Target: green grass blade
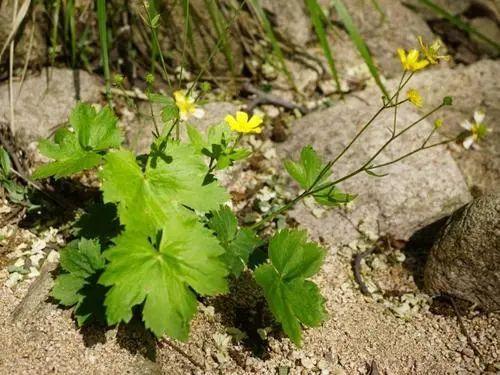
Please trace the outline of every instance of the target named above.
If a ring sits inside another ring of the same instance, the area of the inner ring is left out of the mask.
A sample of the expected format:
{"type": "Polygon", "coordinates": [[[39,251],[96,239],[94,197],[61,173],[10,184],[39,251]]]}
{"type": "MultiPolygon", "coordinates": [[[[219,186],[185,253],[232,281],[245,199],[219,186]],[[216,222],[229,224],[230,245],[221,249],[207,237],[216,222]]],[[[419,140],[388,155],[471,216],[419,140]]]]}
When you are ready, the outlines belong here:
{"type": "Polygon", "coordinates": [[[109,59],[108,46],[107,27],[106,0],[97,0],[97,8],[98,24],[100,43],[101,55],[104,74],[106,86],[106,93],[108,98],[110,98],[110,76],[109,59]]]}
{"type": "Polygon", "coordinates": [[[226,35],[224,31],[226,27],[225,23],[225,19],[220,9],[217,1],[213,0],[204,0],[206,8],[207,9],[212,22],[217,34],[217,38],[221,40],[221,47],[229,67],[232,73],[234,74],[234,61],[231,49],[228,42],[226,35]]]}
{"type": "Polygon", "coordinates": [[[52,22],[52,27],[50,39],[49,60],[50,66],[54,66],[56,56],[58,47],[58,38],[59,16],[60,12],[61,0],[57,0],[53,3],[52,22]]]}
{"type": "MultiPolygon", "coordinates": [[[[154,37],[152,32],[150,41],[151,45],[151,60],[150,73],[154,75],[155,71],[155,65],[160,52],[158,49],[158,47],[155,42],[154,37]]],[[[151,0],[149,3],[148,12],[148,20],[152,20],[156,18],[158,14],[157,8],[155,0],[151,0]]]]}
{"type": "Polygon", "coordinates": [[[378,70],[366,45],[351,17],[342,0],[332,0],[338,15],[345,27],[351,39],[354,43],[369,69],[376,83],[385,96],[389,97],[388,91],[383,84],[380,77],[378,70]]]}
{"type": "Polygon", "coordinates": [[[381,15],[380,24],[384,23],[386,18],[386,14],[385,12],[379,3],[378,0],[371,0],[373,6],[375,10],[381,15]]]}
{"type": "Polygon", "coordinates": [[[283,52],[278,42],[272,26],[261,5],[259,0],[250,0],[249,2],[253,8],[258,17],[259,21],[262,25],[267,36],[272,46],[273,52],[279,60],[281,67],[287,78],[290,84],[291,84],[295,90],[296,86],[292,76],[286,65],[283,52]]]}
{"type": "Polygon", "coordinates": [[[332,76],[336,84],[338,91],[341,92],[341,87],[336,67],[335,62],[333,58],[333,54],[329,45],[324,25],[322,20],[324,16],[323,12],[316,0],[306,0],[306,5],[310,14],[311,20],[313,24],[316,34],[319,40],[324,53],[328,63],[332,76]]]}
{"type": "Polygon", "coordinates": [[[69,35],[70,39],[71,67],[76,68],[77,47],[76,42],[76,37],[75,14],[75,4],[74,0],[67,0],[66,7],[64,11],[64,25],[65,35],[69,35]]]}
{"type": "Polygon", "coordinates": [[[419,2],[423,4],[432,10],[436,13],[442,16],[458,28],[470,34],[474,34],[479,38],[496,48],[500,52],[500,44],[494,41],[474,28],[457,17],[448,12],[446,9],[442,8],[430,0],[419,0],[419,2]]]}

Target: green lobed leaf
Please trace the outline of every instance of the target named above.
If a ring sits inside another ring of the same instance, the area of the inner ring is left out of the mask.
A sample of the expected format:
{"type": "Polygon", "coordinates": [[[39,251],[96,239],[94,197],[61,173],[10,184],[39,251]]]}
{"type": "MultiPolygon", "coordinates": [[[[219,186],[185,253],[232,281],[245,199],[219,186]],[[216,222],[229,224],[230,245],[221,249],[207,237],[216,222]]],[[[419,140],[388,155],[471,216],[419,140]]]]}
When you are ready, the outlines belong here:
{"type": "Polygon", "coordinates": [[[97,166],[102,160],[101,152],[119,146],[122,139],[117,124],[117,119],[111,109],[107,107],[98,112],[90,104],[78,103],[72,112],[69,121],[74,131],[64,128],[57,131],[54,138],[54,142],[47,140],[40,140],[39,145],[40,153],[56,161],[40,166],[33,174],[33,178],[38,179],[54,176],[56,178],[67,176],[97,166]]]}
{"type": "MultiPolygon", "coordinates": [[[[302,148],[299,162],[294,162],[289,160],[285,161],[285,167],[288,172],[299,184],[304,189],[309,189],[314,183],[325,166],[311,145],[309,145],[302,148]]],[[[327,179],[331,175],[331,171],[329,169],[317,183],[319,184],[327,179]]]]}
{"type": "MultiPolygon", "coordinates": [[[[162,226],[155,228],[138,225],[128,226],[122,234],[116,238],[114,247],[106,251],[104,255],[110,262],[98,282],[111,288],[105,299],[106,312],[108,324],[115,324],[121,321],[128,322],[132,317],[134,306],[144,303],[142,314],[145,325],[158,337],[166,334],[176,339],[183,340],[187,339],[189,331],[189,323],[196,311],[196,296],[193,291],[203,295],[214,295],[227,292],[228,288],[226,280],[227,270],[220,256],[225,252],[209,229],[203,227],[196,216],[184,209],[180,208],[169,213],[162,226]]],[[[147,216],[137,210],[138,222],[147,220],[147,216]]]]}
{"type": "Polygon", "coordinates": [[[105,158],[106,162],[101,173],[103,195],[105,203],[112,202],[119,202],[119,215],[123,226],[134,220],[135,213],[133,207],[145,212],[149,222],[142,225],[161,225],[172,209],[181,206],[186,206],[197,211],[204,212],[215,210],[230,198],[221,186],[216,181],[205,184],[205,177],[208,172],[208,168],[198,153],[190,146],[177,143],[169,142],[164,151],[158,156],[154,158],[149,158],[144,171],[139,166],[133,154],[129,151],[122,150],[109,153],[105,158]]]}
{"type": "Polygon", "coordinates": [[[212,213],[209,223],[209,228],[213,230],[217,235],[217,237],[222,244],[227,244],[234,239],[237,233],[238,229],[238,224],[237,219],[231,209],[227,206],[223,206],[218,210],[212,213]]]}
{"type": "MultiPolygon", "coordinates": [[[[289,160],[285,161],[285,167],[288,172],[299,184],[305,190],[312,188],[318,188],[324,183],[326,183],[331,174],[331,169],[324,170],[327,166],[322,161],[313,148],[310,145],[305,147],[301,150],[300,161],[294,162],[289,160]]],[[[332,186],[323,189],[317,192],[313,195],[317,203],[328,206],[335,206],[344,203],[348,203],[356,197],[342,192],[337,187],[332,186]]]]}
{"type": "Polygon", "coordinates": [[[99,241],[93,240],[82,239],[71,243],[61,251],[60,258],[60,265],[64,272],[56,278],[51,294],[61,304],[65,306],[71,306],[76,305],[74,313],[80,326],[93,319],[101,320],[104,314],[103,307],[105,288],[97,284],[97,279],[105,266],[105,260],[102,256],[99,241]]]}
{"type": "Polygon", "coordinates": [[[187,125],[187,132],[191,145],[200,153],[214,160],[215,162],[215,169],[221,170],[231,166],[236,161],[246,159],[251,153],[251,151],[243,148],[232,148],[237,136],[231,133],[229,126],[224,122],[212,126],[208,130],[205,138],[198,129],[191,125],[187,125]]]}
{"type": "Polygon", "coordinates": [[[223,258],[232,274],[237,277],[239,277],[245,268],[249,260],[250,256],[256,248],[262,245],[262,241],[252,229],[244,228],[238,232],[233,241],[229,243],[226,249],[226,253],[223,258]]]}
{"type": "Polygon", "coordinates": [[[301,324],[308,326],[319,326],[326,317],[325,301],[316,285],[308,279],[319,271],[325,256],[325,250],[313,243],[307,242],[306,232],[295,230],[283,230],[274,235],[269,244],[269,255],[270,263],[259,266],[254,273],[256,281],[263,289],[265,297],[274,316],[281,324],[284,331],[296,345],[301,346],[301,324]]]}
{"type": "Polygon", "coordinates": [[[215,232],[220,243],[226,251],[222,257],[231,273],[237,277],[241,274],[245,267],[251,254],[262,242],[253,230],[246,228],[239,230],[237,219],[229,207],[225,206],[214,212],[208,224],[210,229],[215,232]]]}
{"type": "Polygon", "coordinates": [[[8,153],[1,145],[0,147],[0,176],[7,177],[8,177],[11,171],[11,167],[12,167],[9,154],[8,153]]]}

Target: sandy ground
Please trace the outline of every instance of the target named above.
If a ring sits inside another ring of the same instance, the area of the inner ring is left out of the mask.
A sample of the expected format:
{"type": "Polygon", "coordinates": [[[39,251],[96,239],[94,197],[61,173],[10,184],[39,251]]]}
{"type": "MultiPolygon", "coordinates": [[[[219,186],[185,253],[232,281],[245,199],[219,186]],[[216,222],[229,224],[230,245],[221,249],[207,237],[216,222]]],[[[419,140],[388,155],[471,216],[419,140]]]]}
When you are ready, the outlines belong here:
{"type": "MultiPolygon", "coordinates": [[[[200,307],[201,312],[193,322],[190,342],[185,343],[157,342],[136,323],[112,329],[93,327],[79,330],[72,319],[70,310],[60,309],[48,300],[42,303],[24,322],[12,322],[12,313],[28,290],[31,281],[24,281],[12,288],[2,286],[0,290],[0,374],[148,374],[152,373],[177,374],[265,374],[269,373],[290,374],[367,374],[374,362],[380,373],[395,374],[457,374],[495,372],[500,366],[498,334],[500,330],[500,315],[494,314],[489,316],[472,313],[463,319],[469,335],[483,356],[483,360],[476,356],[462,333],[454,315],[440,315],[430,312],[426,297],[419,295],[411,274],[403,265],[401,253],[376,255],[369,257],[362,267],[369,286],[375,291],[374,297],[363,297],[353,279],[350,264],[354,253],[364,248],[362,242],[339,249],[330,248],[324,267],[316,279],[327,301],[328,319],[322,327],[305,331],[303,348],[296,348],[275,329],[270,331],[267,340],[262,341],[256,350],[261,356],[254,355],[250,345],[233,341],[222,345],[228,327],[245,327],[266,328],[269,321],[258,305],[263,301],[250,282],[242,282],[235,286],[230,297],[205,300],[200,307]],[[383,297],[376,290],[380,288],[385,291],[400,290],[399,297],[383,297]]],[[[5,284],[8,274],[4,268],[0,273],[0,284],[5,284]]],[[[256,335],[249,328],[248,335],[256,335]]]]}

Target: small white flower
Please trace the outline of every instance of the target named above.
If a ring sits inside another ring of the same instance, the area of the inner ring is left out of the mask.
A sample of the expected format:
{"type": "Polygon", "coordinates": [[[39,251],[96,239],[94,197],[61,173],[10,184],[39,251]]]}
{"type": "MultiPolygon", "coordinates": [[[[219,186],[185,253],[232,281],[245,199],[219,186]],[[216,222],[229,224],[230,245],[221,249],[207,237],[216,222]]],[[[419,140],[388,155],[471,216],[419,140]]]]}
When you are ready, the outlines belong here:
{"type": "Polygon", "coordinates": [[[194,117],[199,119],[203,117],[205,113],[204,110],[196,106],[194,97],[191,95],[187,95],[186,91],[180,90],[175,92],[174,91],[174,96],[175,102],[179,110],[180,119],[183,121],[187,121],[190,117],[194,117]]]}
{"type": "Polygon", "coordinates": [[[477,124],[481,124],[484,120],[485,118],[485,114],[484,112],[480,110],[476,110],[473,115],[474,120],[477,124]]]}
{"type": "Polygon", "coordinates": [[[474,122],[472,123],[468,120],[462,121],[461,125],[468,133],[468,134],[463,141],[463,147],[466,149],[474,148],[479,149],[477,142],[485,137],[491,131],[484,123],[485,115],[484,111],[476,110],[473,115],[474,122]]]}

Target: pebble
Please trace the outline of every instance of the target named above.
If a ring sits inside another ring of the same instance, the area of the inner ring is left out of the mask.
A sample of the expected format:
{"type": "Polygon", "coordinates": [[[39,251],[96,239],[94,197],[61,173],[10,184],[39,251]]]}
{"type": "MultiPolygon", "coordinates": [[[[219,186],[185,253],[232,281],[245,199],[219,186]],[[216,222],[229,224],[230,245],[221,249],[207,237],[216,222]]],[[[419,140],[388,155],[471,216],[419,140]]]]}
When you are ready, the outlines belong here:
{"type": "Polygon", "coordinates": [[[314,367],[314,361],[311,359],[307,357],[305,357],[301,359],[301,363],[303,367],[310,370],[311,369],[314,367]]]}

